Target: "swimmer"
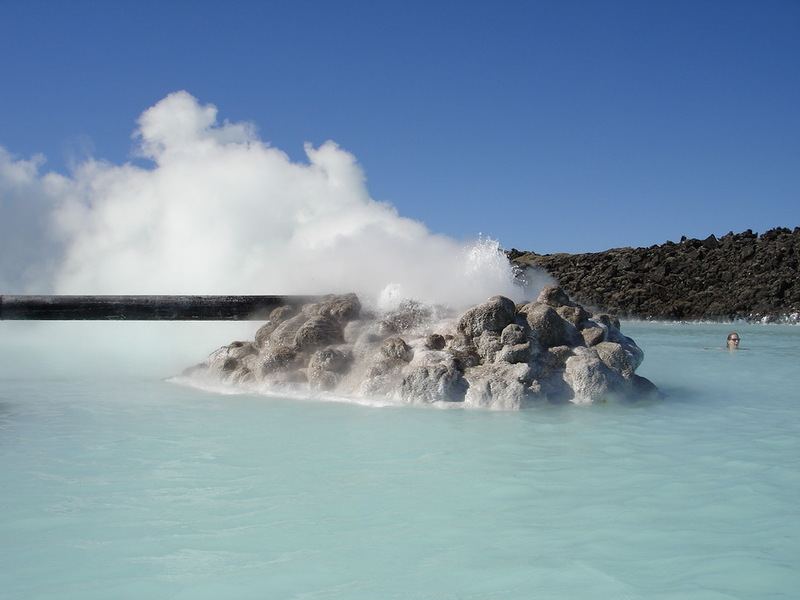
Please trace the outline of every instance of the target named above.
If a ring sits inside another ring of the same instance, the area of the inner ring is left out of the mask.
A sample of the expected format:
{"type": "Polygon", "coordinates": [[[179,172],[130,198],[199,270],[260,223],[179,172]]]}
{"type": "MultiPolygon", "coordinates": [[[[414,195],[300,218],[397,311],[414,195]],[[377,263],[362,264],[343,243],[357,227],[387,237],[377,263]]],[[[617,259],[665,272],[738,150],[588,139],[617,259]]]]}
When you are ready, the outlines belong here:
{"type": "Polygon", "coordinates": [[[738,333],[734,331],[728,334],[727,339],[726,345],[728,350],[739,350],[740,337],[738,333]]]}

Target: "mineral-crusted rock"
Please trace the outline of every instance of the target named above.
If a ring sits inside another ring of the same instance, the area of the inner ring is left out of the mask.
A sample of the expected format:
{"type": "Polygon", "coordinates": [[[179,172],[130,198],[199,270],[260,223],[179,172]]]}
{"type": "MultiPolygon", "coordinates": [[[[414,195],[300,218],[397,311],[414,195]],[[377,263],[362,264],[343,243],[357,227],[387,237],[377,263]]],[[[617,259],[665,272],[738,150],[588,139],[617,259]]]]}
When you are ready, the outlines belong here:
{"type": "Polygon", "coordinates": [[[465,406],[508,410],[517,409],[537,401],[591,403],[618,397],[657,397],[655,385],[634,373],[644,358],[640,348],[620,331],[618,319],[608,314],[593,315],[566,297],[560,288],[548,287],[535,302],[517,306],[509,299],[498,295],[464,312],[461,317],[413,302],[404,302],[389,314],[375,314],[363,309],[355,294],[328,296],[295,309],[275,309],[251,342],[235,342],[214,352],[204,363],[184,373],[191,378],[204,373],[232,383],[284,390],[326,392],[410,403],[457,402],[465,406]]]}
{"type": "Polygon", "coordinates": [[[525,316],[530,327],[542,348],[547,348],[562,345],[575,345],[583,343],[582,339],[574,325],[564,319],[550,306],[536,302],[525,305],[521,311],[525,316]]]}
{"type": "Polygon", "coordinates": [[[529,394],[528,387],[531,383],[530,376],[530,367],[525,364],[496,363],[469,368],[464,374],[469,386],[466,393],[464,402],[466,406],[504,410],[516,410],[523,407],[529,394]]]}
{"type": "Polygon", "coordinates": [[[531,349],[532,345],[531,342],[519,343],[521,344],[507,345],[503,346],[495,355],[495,362],[505,362],[510,364],[523,363],[527,363],[531,358],[531,349]]]}
{"type": "Polygon", "coordinates": [[[370,397],[383,396],[393,398],[397,396],[404,377],[403,368],[413,359],[413,349],[400,337],[386,338],[379,346],[373,344],[373,350],[363,355],[369,364],[364,373],[364,379],[358,387],[361,395],[370,397]]]}
{"type": "Polygon", "coordinates": [[[409,371],[403,379],[400,390],[401,400],[410,403],[457,402],[463,401],[467,385],[452,356],[442,352],[429,352],[427,359],[409,367],[409,371]]]}
{"type": "Polygon", "coordinates": [[[610,368],[601,360],[594,349],[584,348],[578,348],[574,356],[569,357],[566,361],[564,375],[564,379],[573,392],[573,397],[569,400],[575,404],[588,404],[606,400],[622,388],[622,376],[610,368]]]}
{"type": "Polygon", "coordinates": [[[293,315],[297,310],[292,306],[284,305],[276,308],[272,310],[267,321],[257,332],[255,336],[255,344],[259,347],[263,347],[278,326],[293,315]]]}
{"type": "Polygon", "coordinates": [[[587,327],[580,332],[585,342],[586,346],[594,346],[605,340],[606,333],[606,329],[602,327],[597,326],[595,327],[587,327]]]}
{"type": "Polygon", "coordinates": [[[482,362],[489,363],[494,362],[497,353],[503,346],[501,341],[501,337],[498,333],[491,331],[485,331],[472,340],[478,355],[482,360],[482,362]]]}
{"type": "Polygon", "coordinates": [[[231,375],[230,379],[232,383],[237,384],[246,384],[251,382],[255,379],[255,375],[253,371],[250,367],[244,365],[240,365],[231,375]]]}
{"type": "Polygon", "coordinates": [[[563,305],[556,308],[556,312],[564,319],[580,329],[583,324],[590,318],[590,314],[582,307],[578,305],[563,305]]]}
{"type": "Polygon", "coordinates": [[[215,371],[227,374],[231,374],[242,365],[243,361],[246,357],[255,355],[259,352],[252,342],[235,341],[230,344],[220,348],[211,354],[207,360],[208,368],[215,371]]]}
{"type": "Polygon", "coordinates": [[[261,355],[260,366],[260,375],[266,376],[279,371],[289,371],[299,366],[298,355],[296,351],[293,347],[281,345],[282,346],[271,346],[261,355]]]}
{"type": "Polygon", "coordinates": [[[572,306],[573,304],[566,293],[559,286],[545,286],[538,296],[536,302],[548,305],[554,308],[565,306],[572,306]]]}
{"type": "Polygon", "coordinates": [[[313,389],[322,390],[333,390],[339,382],[349,366],[351,358],[349,354],[334,348],[326,348],[315,352],[311,357],[307,370],[307,375],[309,383],[313,389]]]}
{"type": "Polygon", "coordinates": [[[567,345],[562,345],[560,346],[555,346],[547,349],[547,352],[542,355],[542,364],[545,370],[549,372],[561,370],[565,367],[566,361],[569,357],[573,355],[573,349],[567,345]]]}
{"type": "Polygon", "coordinates": [[[295,347],[299,350],[306,350],[330,344],[334,344],[343,341],[343,328],[338,320],[330,316],[317,315],[310,318],[297,330],[294,340],[295,347]]]}
{"type": "Polygon", "coordinates": [[[401,337],[392,337],[385,340],[381,346],[380,351],[385,358],[394,361],[409,362],[413,357],[413,350],[401,337]]]}
{"type": "Polygon", "coordinates": [[[513,345],[522,344],[528,341],[528,333],[522,325],[514,323],[511,323],[502,330],[500,340],[503,345],[513,345]]]}
{"type": "Polygon", "coordinates": [[[619,319],[611,315],[605,314],[597,314],[592,317],[594,321],[608,328],[620,329],[620,324],[619,319]]]}
{"type": "Polygon", "coordinates": [[[426,339],[424,346],[426,349],[433,350],[440,350],[444,349],[446,345],[446,341],[444,337],[438,333],[434,333],[429,335],[426,339]]]}
{"type": "Polygon", "coordinates": [[[486,332],[501,333],[504,328],[515,321],[516,305],[508,298],[501,296],[494,296],[486,302],[467,311],[460,319],[458,323],[458,330],[469,338],[477,337],[486,332]]]}
{"type": "Polygon", "coordinates": [[[286,346],[294,346],[295,338],[297,331],[309,320],[309,315],[302,310],[301,313],[291,317],[279,324],[272,333],[263,343],[263,345],[286,346]]]}
{"type": "Polygon", "coordinates": [[[347,294],[326,296],[318,306],[318,315],[331,317],[343,323],[351,321],[358,318],[361,311],[361,304],[356,294],[351,293],[347,294]]]}
{"type": "Polygon", "coordinates": [[[610,368],[620,373],[623,377],[630,378],[634,373],[640,362],[638,355],[630,350],[626,350],[621,344],[613,342],[602,342],[595,345],[593,348],[597,353],[599,358],[610,368]]]}
{"type": "Polygon", "coordinates": [[[458,335],[449,340],[445,350],[452,355],[461,370],[480,364],[481,359],[472,341],[462,335],[458,335]]]}
{"type": "Polygon", "coordinates": [[[380,331],[385,335],[390,335],[404,332],[425,325],[432,318],[432,312],[430,308],[418,302],[410,300],[406,300],[400,304],[397,308],[386,315],[380,322],[380,331]]]}

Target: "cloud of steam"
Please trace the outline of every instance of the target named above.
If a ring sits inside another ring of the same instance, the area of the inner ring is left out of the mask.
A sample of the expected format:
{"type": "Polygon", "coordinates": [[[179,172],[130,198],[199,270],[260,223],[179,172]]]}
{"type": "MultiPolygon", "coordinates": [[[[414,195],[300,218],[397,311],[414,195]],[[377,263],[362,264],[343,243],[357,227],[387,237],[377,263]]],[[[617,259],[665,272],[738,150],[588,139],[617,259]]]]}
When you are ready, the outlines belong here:
{"type": "Polygon", "coordinates": [[[89,160],[78,165],[70,175],[40,174],[42,159],[16,160],[0,148],[0,206],[4,221],[0,234],[17,236],[2,242],[1,282],[58,293],[137,294],[306,294],[355,291],[372,301],[392,302],[405,297],[463,307],[499,293],[521,300],[525,293],[514,281],[510,267],[495,243],[485,240],[471,246],[431,232],[421,223],[398,215],[393,206],[370,199],[363,172],[353,156],[330,141],[318,147],[304,146],[308,162],[293,162],[286,154],[259,139],[252,124],[218,122],[216,106],[201,104],[185,91],[169,95],[141,115],[135,135],[139,154],[153,163],[150,167],[89,160]]]}

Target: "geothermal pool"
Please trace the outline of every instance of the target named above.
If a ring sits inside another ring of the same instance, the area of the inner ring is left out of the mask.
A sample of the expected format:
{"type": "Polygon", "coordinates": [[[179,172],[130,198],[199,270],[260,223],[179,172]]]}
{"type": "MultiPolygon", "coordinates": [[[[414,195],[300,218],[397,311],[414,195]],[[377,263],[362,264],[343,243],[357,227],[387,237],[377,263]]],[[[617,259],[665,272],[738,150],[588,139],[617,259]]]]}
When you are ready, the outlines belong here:
{"type": "Polygon", "coordinates": [[[164,379],[239,335],[240,324],[0,324],[0,598],[361,598],[366,599],[653,598],[662,599],[795,598],[800,584],[800,390],[800,326],[739,325],[744,350],[734,354],[706,348],[723,345],[728,325],[623,323],[623,330],[646,351],[640,372],[668,394],[667,399],[631,405],[548,406],[515,413],[390,407],[213,393],[179,386],[164,379]]]}

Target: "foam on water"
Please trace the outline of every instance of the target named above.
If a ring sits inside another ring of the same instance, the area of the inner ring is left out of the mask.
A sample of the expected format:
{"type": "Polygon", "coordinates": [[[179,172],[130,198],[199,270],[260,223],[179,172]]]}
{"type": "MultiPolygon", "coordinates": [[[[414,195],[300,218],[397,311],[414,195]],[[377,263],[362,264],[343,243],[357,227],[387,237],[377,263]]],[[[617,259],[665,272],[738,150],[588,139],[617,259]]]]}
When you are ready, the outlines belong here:
{"type": "MultiPolygon", "coordinates": [[[[115,351],[98,343],[81,345],[81,329],[41,324],[35,337],[0,322],[0,598],[157,598],[648,598],[667,599],[794,598],[800,582],[796,561],[800,553],[800,420],[797,385],[800,329],[786,325],[736,325],[746,349],[733,354],[720,350],[730,325],[626,323],[622,327],[647,353],[640,371],[670,395],[663,401],[630,405],[548,406],[515,413],[421,410],[409,407],[374,408],[341,403],[212,393],[164,382],[165,363],[184,364],[197,349],[182,347],[131,323],[96,326],[97,339],[116,339],[115,351]],[[125,346],[123,333],[134,328],[150,354],[125,346]]],[[[237,335],[218,331],[224,341],[237,335]]]]}

